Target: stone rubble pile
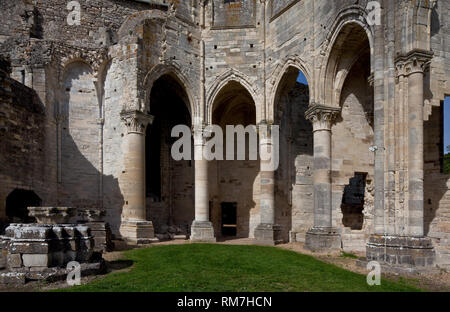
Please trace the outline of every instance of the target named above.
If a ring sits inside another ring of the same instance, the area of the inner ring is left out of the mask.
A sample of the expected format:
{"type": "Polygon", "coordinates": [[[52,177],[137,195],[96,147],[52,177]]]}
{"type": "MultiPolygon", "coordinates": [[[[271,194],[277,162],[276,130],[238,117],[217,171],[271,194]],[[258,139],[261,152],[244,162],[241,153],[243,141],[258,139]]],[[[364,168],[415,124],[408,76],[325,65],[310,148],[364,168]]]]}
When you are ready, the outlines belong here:
{"type": "Polygon", "coordinates": [[[81,219],[80,223],[85,225],[89,228],[94,239],[95,243],[94,251],[99,252],[109,252],[114,250],[114,244],[112,240],[112,232],[109,223],[102,221],[106,213],[105,210],[95,209],[88,209],[80,211],[79,216],[81,219]]]}
{"type": "Polygon", "coordinates": [[[0,283],[7,284],[24,284],[30,280],[44,280],[48,281],[65,278],[70,270],[66,269],[69,263],[75,261],[80,264],[82,275],[95,274],[100,273],[104,268],[104,262],[100,254],[94,251],[95,241],[88,224],[66,224],[75,210],[71,208],[37,207],[29,207],[29,211],[37,220],[39,224],[11,224],[5,231],[5,235],[0,237],[0,247],[3,256],[5,272],[0,272],[0,283]],[[57,222],[63,222],[63,224],[54,224],[57,222]]]}

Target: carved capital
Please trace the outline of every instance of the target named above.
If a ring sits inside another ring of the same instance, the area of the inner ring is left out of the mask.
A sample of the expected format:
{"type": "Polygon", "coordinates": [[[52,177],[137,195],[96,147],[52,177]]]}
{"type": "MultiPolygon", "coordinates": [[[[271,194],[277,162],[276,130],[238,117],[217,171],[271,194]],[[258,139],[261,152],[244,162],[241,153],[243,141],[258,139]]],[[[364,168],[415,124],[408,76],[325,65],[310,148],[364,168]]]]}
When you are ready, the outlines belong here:
{"type": "Polygon", "coordinates": [[[395,65],[396,69],[396,77],[404,76],[408,76],[415,73],[423,73],[431,61],[433,56],[433,52],[424,50],[415,49],[407,54],[397,57],[395,65]]]}
{"type": "Polygon", "coordinates": [[[124,122],[127,127],[128,134],[134,133],[136,134],[140,134],[144,135],[147,127],[148,125],[153,123],[154,118],[155,117],[144,113],[140,111],[127,111],[121,113],[121,120],[124,121],[124,122]]]}
{"type": "Polygon", "coordinates": [[[341,110],[340,108],[332,107],[318,104],[314,104],[306,111],[305,115],[306,119],[312,122],[313,126],[313,131],[318,131],[325,130],[330,131],[333,123],[339,114],[340,114],[341,110]]]}

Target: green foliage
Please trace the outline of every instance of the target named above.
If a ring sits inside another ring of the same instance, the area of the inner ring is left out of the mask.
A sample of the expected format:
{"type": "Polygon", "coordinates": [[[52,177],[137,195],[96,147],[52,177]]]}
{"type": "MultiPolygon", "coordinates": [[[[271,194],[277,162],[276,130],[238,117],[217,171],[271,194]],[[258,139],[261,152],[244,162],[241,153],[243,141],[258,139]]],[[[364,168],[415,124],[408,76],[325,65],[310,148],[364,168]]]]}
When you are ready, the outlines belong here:
{"type": "Polygon", "coordinates": [[[446,174],[450,174],[450,153],[449,153],[444,156],[444,173],[446,174]]]}
{"type": "Polygon", "coordinates": [[[130,271],[112,273],[104,277],[98,278],[89,284],[63,290],[70,291],[108,292],[115,291],[128,292],[132,291],[145,292],[178,292],[182,291],[193,292],[282,292],[327,291],[331,292],[350,291],[420,291],[404,282],[396,282],[382,279],[382,286],[368,286],[365,275],[358,274],[295,252],[272,247],[250,246],[237,246],[198,244],[179,245],[157,246],[145,249],[138,249],[125,252],[125,260],[132,261],[133,265],[130,271]]]}

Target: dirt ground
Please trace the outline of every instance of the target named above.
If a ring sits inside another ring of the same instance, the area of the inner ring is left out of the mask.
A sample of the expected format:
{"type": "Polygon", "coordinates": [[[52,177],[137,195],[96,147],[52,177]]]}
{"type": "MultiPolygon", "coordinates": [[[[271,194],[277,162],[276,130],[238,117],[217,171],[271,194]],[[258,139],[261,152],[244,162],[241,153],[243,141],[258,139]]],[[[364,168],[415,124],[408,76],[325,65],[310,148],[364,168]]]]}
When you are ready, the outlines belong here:
{"type": "MultiPolygon", "coordinates": [[[[432,272],[422,273],[382,273],[382,277],[395,281],[407,281],[410,285],[418,287],[428,291],[439,292],[450,292],[450,272],[441,269],[437,269],[432,272]]],[[[357,258],[363,258],[365,254],[358,254],[350,255],[339,252],[327,253],[313,253],[305,249],[302,243],[291,243],[279,245],[276,247],[304,254],[310,255],[317,259],[360,274],[367,274],[368,272],[365,267],[357,265],[357,258]]],[[[103,257],[106,262],[107,274],[123,271],[131,270],[133,264],[122,261],[123,255],[123,251],[131,248],[122,242],[115,241],[117,251],[104,253],[103,257]]],[[[30,282],[23,286],[16,287],[8,286],[0,286],[0,292],[25,292],[42,291],[66,288],[68,285],[64,280],[52,283],[42,282],[30,282]]],[[[252,245],[253,241],[249,239],[235,239],[233,240],[219,241],[218,244],[239,245],[252,245]]],[[[145,246],[141,246],[141,248],[161,245],[188,244],[190,241],[167,241],[145,246]]],[[[84,284],[104,276],[90,276],[82,278],[82,283],[84,284]]]]}

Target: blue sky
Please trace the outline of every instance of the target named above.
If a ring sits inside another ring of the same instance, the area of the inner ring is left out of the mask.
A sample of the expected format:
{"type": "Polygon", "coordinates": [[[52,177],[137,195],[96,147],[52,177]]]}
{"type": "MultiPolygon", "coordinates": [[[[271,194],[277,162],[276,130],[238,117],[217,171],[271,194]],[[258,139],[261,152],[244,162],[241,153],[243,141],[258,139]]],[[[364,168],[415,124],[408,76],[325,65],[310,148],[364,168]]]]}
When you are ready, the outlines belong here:
{"type": "Polygon", "coordinates": [[[447,148],[446,147],[450,145],[450,95],[448,98],[447,96],[444,103],[444,153],[448,151],[445,150],[447,148]]]}
{"type": "Polygon", "coordinates": [[[299,71],[299,75],[297,79],[297,82],[307,85],[308,85],[307,79],[306,78],[302,72],[303,71],[299,71]]]}

